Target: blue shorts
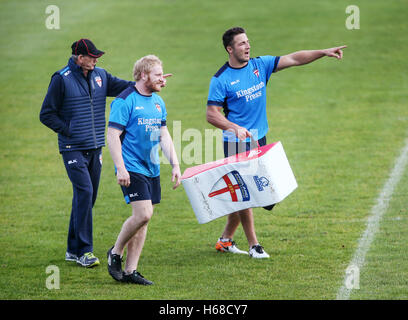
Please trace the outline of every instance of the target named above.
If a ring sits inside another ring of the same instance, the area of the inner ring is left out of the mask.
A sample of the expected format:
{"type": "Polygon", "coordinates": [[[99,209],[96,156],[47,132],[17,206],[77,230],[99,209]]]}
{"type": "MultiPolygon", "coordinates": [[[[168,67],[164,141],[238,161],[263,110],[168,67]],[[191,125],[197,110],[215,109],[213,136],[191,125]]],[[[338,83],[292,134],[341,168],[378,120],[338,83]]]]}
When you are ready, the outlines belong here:
{"type": "MultiPolygon", "coordinates": [[[[224,156],[227,157],[240,153],[244,152],[249,151],[258,147],[257,143],[253,142],[244,142],[240,141],[236,142],[232,142],[224,141],[224,156]]],[[[265,136],[257,141],[260,147],[266,145],[266,136],[265,136]]]]}
{"type": "Polygon", "coordinates": [[[160,176],[154,177],[148,177],[142,174],[137,173],[133,172],[129,172],[130,178],[130,183],[129,187],[120,186],[124,195],[125,200],[127,204],[134,201],[147,200],[151,200],[153,205],[160,203],[161,195],[160,176]]]}

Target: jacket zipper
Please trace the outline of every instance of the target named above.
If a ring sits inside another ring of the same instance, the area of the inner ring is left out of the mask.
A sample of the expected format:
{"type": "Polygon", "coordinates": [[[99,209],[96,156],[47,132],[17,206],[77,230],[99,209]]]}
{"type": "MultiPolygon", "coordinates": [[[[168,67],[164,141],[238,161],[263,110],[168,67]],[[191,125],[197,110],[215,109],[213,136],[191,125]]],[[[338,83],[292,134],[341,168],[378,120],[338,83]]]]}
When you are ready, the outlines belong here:
{"type": "Polygon", "coordinates": [[[97,148],[97,144],[95,127],[94,118],[94,110],[93,103],[92,94],[94,87],[94,85],[91,77],[90,77],[88,85],[89,89],[89,96],[91,107],[92,125],[92,129],[94,142],[95,148],[97,148]]]}

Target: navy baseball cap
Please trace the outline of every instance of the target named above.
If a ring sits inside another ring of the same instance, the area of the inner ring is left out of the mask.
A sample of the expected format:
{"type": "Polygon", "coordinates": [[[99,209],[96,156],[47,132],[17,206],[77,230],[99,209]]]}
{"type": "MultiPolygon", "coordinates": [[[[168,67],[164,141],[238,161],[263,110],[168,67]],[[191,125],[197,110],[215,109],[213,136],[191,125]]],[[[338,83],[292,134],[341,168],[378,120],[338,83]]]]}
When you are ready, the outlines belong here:
{"type": "Polygon", "coordinates": [[[98,58],[104,54],[106,52],[98,50],[92,42],[91,40],[87,39],[81,39],[79,40],[74,42],[71,47],[72,49],[72,54],[77,55],[87,55],[91,57],[98,58]]]}

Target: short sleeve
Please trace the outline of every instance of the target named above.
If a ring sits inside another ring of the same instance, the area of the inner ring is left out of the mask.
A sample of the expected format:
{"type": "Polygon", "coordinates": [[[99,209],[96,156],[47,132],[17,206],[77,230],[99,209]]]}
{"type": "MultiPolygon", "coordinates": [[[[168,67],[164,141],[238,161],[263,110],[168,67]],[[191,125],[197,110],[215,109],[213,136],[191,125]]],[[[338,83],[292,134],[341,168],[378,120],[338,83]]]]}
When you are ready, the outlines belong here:
{"type": "Polygon", "coordinates": [[[276,72],[277,67],[279,62],[280,56],[274,56],[266,55],[268,56],[263,56],[259,57],[263,63],[264,64],[267,77],[268,80],[272,73],[276,72]]]}
{"type": "Polygon", "coordinates": [[[162,106],[162,113],[161,126],[166,126],[167,116],[167,112],[164,101],[162,100],[161,104],[162,106]]]}
{"type": "Polygon", "coordinates": [[[213,77],[211,80],[209,88],[209,93],[207,102],[207,106],[209,105],[213,105],[223,107],[226,96],[225,88],[221,83],[217,77],[213,77]]]}
{"type": "Polygon", "coordinates": [[[112,101],[111,105],[111,109],[110,113],[108,126],[111,127],[121,130],[124,130],[126,127],[130,118],[131,111],[128,105],[125,101],[126,100],[119,98],[117,98],[112,101]]]}

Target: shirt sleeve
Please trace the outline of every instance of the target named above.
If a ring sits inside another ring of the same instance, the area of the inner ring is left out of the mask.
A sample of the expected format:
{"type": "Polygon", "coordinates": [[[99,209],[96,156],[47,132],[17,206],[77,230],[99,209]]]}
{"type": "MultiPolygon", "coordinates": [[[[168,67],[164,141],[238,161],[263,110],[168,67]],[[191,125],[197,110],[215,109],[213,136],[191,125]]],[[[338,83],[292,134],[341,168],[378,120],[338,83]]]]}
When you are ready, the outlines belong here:
{"type": "Polygon", "coordinates": [[[117,98],[112,101],[111,105],[111,109],[109,118],[108,127],[112,127],[123,131],[126,127],[130,118],[131,111],[128,105],[123,98],[117,98]]]}
{"type": "Polygon", "coordinates": [[[61,119],[59,115],[59,111],[63,104],[64,95],[65,89],[63,80],[61,76],[57,73],[52,76],[48,89],[48,90],[43,102],[39,116],[41,122],[46,126],[53,130],[54,132],[62,134],[66,136],[70,136],[69,127],[69,122],[61,119]]]}
{"type": "Polygon", "coordinates": [[[265,56],[261,56],[260,58],[263,63],[265,67],[267,77],[267,81],[268,80],[272,73],[276,72],[277,67],[279,62],[280,56],[274,56],[269,55],[265,56]]]}
{"type": "Polygon", "coordinates": [[[162,105],[161,103],[162,109],[162,115],[161,126],[166,126],[167,120],[167,112],[164,101],[162,99],[162,105]]]}
{"type": "Polygon", "coordinates": [[[224,104],[226,96],[225,88],[221,83],[217,77],[213,77],[211,80],[209,88],[209,93],[207,102],[207,106],[211,105],[220,106],[220,107],[224,106],[224,104]]]}
{"type": "Polygon", "coordinates": [[[105,70],[108,84],[107,92],[107,96],[115,97],[128,87],[136,84],[134,83],[136,82],[123,80],[113,76],[105,70]]]}

